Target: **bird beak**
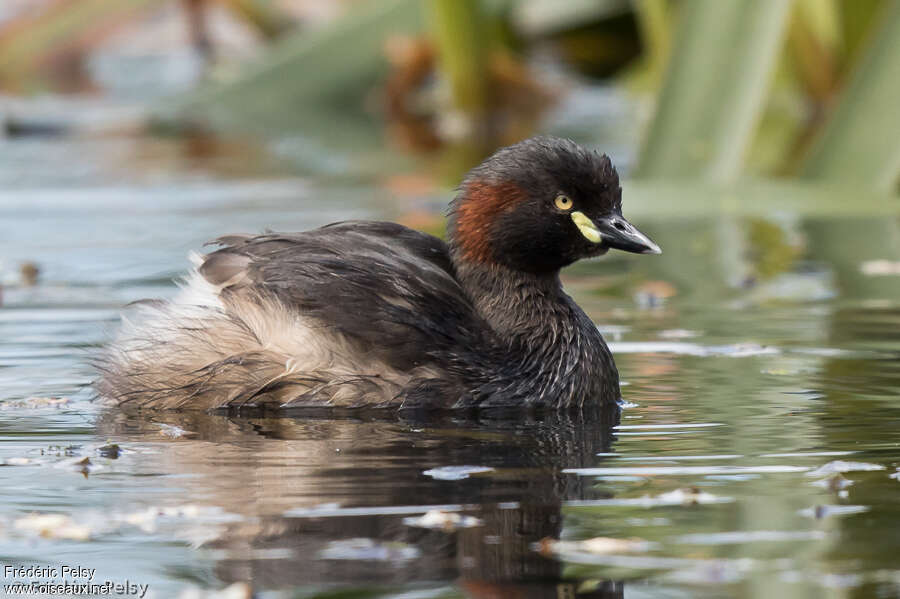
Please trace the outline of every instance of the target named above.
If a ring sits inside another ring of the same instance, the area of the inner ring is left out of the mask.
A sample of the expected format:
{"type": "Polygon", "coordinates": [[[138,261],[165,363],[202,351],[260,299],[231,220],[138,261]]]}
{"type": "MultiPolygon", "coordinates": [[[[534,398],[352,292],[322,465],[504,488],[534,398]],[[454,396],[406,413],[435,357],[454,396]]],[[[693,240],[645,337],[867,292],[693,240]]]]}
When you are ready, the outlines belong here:
{"type": "Polygon", "coordinates": [[[584,237],[593,243],[602,243],[609,247],[635,253],[652,254],[662,254],[660,247],[632,225],[620,215],[610,215],[596,220],[592,220],[579,210],[571,214],[572,219],[584,237]]]}

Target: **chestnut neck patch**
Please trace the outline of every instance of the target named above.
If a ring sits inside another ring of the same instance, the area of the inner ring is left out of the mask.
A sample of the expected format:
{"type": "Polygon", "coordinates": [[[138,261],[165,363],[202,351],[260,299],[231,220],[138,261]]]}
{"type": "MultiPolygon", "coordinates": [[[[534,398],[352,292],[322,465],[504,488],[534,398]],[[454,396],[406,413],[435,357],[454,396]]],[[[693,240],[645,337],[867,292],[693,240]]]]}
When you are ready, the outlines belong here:
{"type": "Polygon", "coordinates": [[[511,182],[499,183],[487,183],[475,180],[466,184],[454,203],[450,232],[451,242],[455,245],[459,256],[466,260],[482,263],[489,263],[493,261],[491,238],[493,231],[493,225],[503,213],[512,210],[528,196],[522,188],[511,182]]]}

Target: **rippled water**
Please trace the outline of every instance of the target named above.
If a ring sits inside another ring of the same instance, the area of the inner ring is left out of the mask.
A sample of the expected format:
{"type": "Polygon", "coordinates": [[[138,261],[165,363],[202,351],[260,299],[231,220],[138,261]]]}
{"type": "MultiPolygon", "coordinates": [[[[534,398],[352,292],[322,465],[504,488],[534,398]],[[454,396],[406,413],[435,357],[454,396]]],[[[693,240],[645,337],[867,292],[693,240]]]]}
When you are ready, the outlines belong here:
{"type": "Polygon", "coordinates": [[[898,256],[898,216],[779,214],[763,219],[720,214],[662,217],[625,199],[626,212],[664,246],[662,258],[614,256],[572,268],[565,283],[610,339],[625,384],[622,417],[588,422],[551,418],[538,421],[383,421],[359,417],[287,419],[168,415],[145,419],[102,410],[91,402],[87,357],[115,325],[120,306],[135,299],[169,295],[191,249],[222,233],[264,229],[299,230],[343,218],[391,217],[441,204],[445,195],[416,191],[391,202],[379,183],[296,177],[245,149],[219,148],[198,158],[181,142],[112,138],[5,142],[0,155],[0,250],[4,287],[0,321],[0,529],[0,562],[13,565],[68,564],[97,568],[96,579],[148,584],[153,598],[174,597],[188,586],[215,589],[247,579],[262,596],[383,595],[410,597],[884,597],[900,595],[900,436],[900,302],[900,276],[863,274],[863,264],[898,256]],[[41,267],[38,286],[21,286],[16,269],[27,260],[41,267]]]}

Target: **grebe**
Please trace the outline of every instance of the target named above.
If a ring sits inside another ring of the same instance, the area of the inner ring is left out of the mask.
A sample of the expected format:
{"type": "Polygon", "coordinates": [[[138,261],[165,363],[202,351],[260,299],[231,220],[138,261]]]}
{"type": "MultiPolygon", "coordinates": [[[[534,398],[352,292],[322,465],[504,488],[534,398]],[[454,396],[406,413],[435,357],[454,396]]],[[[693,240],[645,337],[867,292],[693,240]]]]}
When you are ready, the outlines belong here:
{"type": "Polygon", "coordinates": [[[568,409],[608,406],[619,398],[619,378],[613,358],[596,326],[560,286],[559,270],[582,258],[602,255],[611,248],[638,253],[660,253],[659,247],[622,217],[618,174],[608,158],[562,138],[536,137],[499,150],[467,174],[448,210],[448,242],[394,223],[365,221],[340,222],[306,232],[224,236],[213,242],[223,247],[196,259],[196,266],[174,300],[140,303],[98,362],[102,374],[96,384],[101,395],[124,406],[183,410],[318,406],[417,409],[529,408],[568,409]]]}

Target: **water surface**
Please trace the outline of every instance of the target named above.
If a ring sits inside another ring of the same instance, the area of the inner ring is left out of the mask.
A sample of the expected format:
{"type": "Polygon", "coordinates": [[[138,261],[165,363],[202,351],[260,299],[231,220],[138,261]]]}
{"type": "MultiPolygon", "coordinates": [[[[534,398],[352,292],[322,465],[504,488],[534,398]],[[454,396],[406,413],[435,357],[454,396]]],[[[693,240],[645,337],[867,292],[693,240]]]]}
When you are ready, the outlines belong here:
{"type": "Polygon", "coordinates": [[[656,216],[652,206],[633,205],[634,221],[664,247],[662,258],[615,255],[578,265],[566,274],[565,284],[610,340],[624,382],[625,410],[598,420],[380,420],[363,417],[277,419],[190,415],[139,417],[102,409],[91,401],[87,357],[117,324],[119,307],[138,298],[171,296],[189,251],[224,232],[301,229],[347,218],[394,218],[421,212],[435,214],[448,195],[438,189],[391,194],[382,177],[297,176],[296,171],[247,147],[196,148],[196,142],[115,138],[5,141],[0,156],[0,254],[4,287],[0,321],[0,462],[0,555],[4,564],[74,564],[98,569],[96,578],[149,584],[149,597],[173,597],[189,587],[216,589],[248,579],[263,598],[328,595],[427,597],[886,597],[900,595],[899,425],[900,421],[900,278],[871,263],[898,260],[898,215],[847,215],[809,208],[760,217],[721,213],[656,216]],[[37,286],[23,287],[17,273],[22,262],[35,262],[42,271],[37,286]]]}

